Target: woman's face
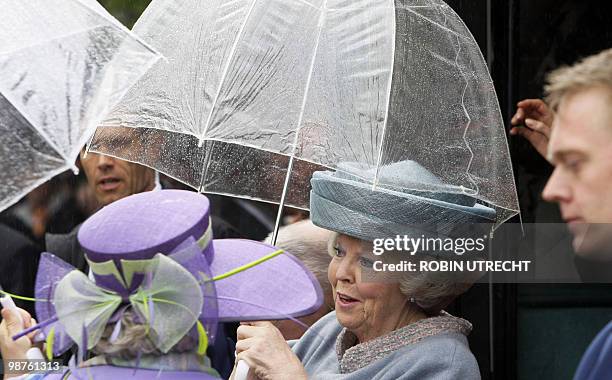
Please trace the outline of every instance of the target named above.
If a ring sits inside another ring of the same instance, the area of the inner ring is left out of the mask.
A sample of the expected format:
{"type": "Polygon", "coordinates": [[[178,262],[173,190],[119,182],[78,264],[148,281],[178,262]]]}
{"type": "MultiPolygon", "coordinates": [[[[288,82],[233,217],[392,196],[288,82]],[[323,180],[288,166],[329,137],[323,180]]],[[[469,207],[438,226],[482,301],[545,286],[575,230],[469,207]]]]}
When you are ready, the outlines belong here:
{"type": "Polygon", "coordinates": [[[407,314],[408,306],[407,297],[400,292],[399,283],[378,282],[371,280],[372,276],[367,276],[369,281],[362,281],[367,271],[373,272],[372,265],[376,259],[372,252],[372,243],[340,234],[334,247],[334,255],[328,269],[328,277],[333,289],[333,293],[337,318],[340,324],[348,329],[356,335],[361,343],[383,335],[404,325],[404,321],[407,314]]]}

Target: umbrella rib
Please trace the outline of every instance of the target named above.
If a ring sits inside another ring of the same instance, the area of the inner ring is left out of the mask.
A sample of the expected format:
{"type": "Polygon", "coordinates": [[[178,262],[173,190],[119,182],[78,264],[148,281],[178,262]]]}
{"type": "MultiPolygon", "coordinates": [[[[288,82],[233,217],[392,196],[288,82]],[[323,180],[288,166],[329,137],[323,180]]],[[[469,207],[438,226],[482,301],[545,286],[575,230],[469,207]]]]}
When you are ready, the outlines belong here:
{"type": "Polygon", "coordinates": [[[406,7],[405,10],[426,21],[430,23],[435,26],[439,27],[445,31],[450,33],[458,37],[460,37],[464,39],[470,43],[472,44],[476,41],[472,41],[469,37],[455,31],[444,26],[439,23],[434,21],[427,17],[419,13],[412,9],[413,7],[406,7]]]}
{"type": "Polygon", "coordinates": [[[13,54],[17,52],[39,46],[44,45],[50,42],[67,38],[80,34],[82,34],[98,28],[104,27],[107,25],[98,25],[86,28],[80,29],[76,31],[59,35],[40,42],[18,47],[18,48],[7,51],[0,51],[0,55],[8,55],[13,54]]]}
{"type": "Polygon", "coordinates": [[[474,158],[474,153],[467,139],[467,133],[472,121],[465,104],[465,96],[469,86],[469,83],[465,74],[461,69],[459,62],[459,58],[461,51],[461,43],[459,37],[457,37],[457,42],[458,48],[455,60],[455,64],[457,69],[460,73],[465,81],[465,85],[462,93],[461,104],[463,110],[467,120],[462,138],[470,154],[470,158],[466,170],[466,174],[468,178],[472,183],[475,187],[475,194],[471,194],[471,189],[463,189],[465,193],[471,195],[475,195],[479,193],[479,187],[470,171],[474,158]]]}
{"type": "Polygon", "coordinates": [[[41,136],[50,147],[55,150],[58,154],[73,171],[78,172],[78,169],[73,161],[72,164],[69,159],[65,155],[56,145],[43,130],[41,130],[35,126],[35,124],[30,120],[25,112],[24,112],[9,98],[5,95],[3,95],[7,102],[11,104],[21,115],[25,119],[35,131],[41,135],[41,136]]]}
{"type": "Polygon", "coordinates": [[[34,181],[30,185],[25,187],[20,191],[16,194],[20,194],[17,196],[12,196],[6,200],[0,200],[0,211],[4,210],[17,202],[24,196],[38,187],[42,184],[46,182],[53,177],[67,170],[69,168],[64,164],[61,168],[47,172],[47,174],[34,181]]]}
{"type": "MultiPolygon", "coordinates": [[[[104,7],[100,5],[99,8],[93,7],[88,3],[86,3],[82,0],[75,0],[80,6],[85,8],[99,17],[103,20],[108,22],[114,27],[119,30],[126,35],[126,38],[130,38],[136,41],[147,49],[151,52],[159,55],[163,57],[161,53],[137,34],[128,28],[107,11],[104,7]]],[[[135,24],[132,30],[137,25],[135,24]]]]}
{"type": "Polygon", "coordinates": [[[244,32],[246,25],[249,20],[252,13],[257,0],[253,0],[237,35],[235,39],[231,50],[226,63],[221,77],[219,83],[216,94],[210,109],[209,114],[202,133],[200,139],[198,146],[202,147],[204,139],[208,130],[213,114],[215,108],[222,89],[225,78],[227,75],[236,52],[238,43],[244,32]]]}
{"type": "MultiPolygon", "coordinates": [[[[372,190],[374,190],[378,184],[378,180],[380,173],[380,165],[382,160],[383,150],[384,145],[390,106],[392,80],[394,72],[395,52],[396,30],[396,24],[395,11],[393,15],[392,37],[391,62],[388,83],[388,87],[386,92],[387,96],[385,108],[385,117],[381,139],[379,147],[375,176],[373,180],[372,186],[372,190]]],[[[392,0],[388,0],[393,4],[395,2],[392,0]]]]}
{"type": "Polygon", "coordinates": [[[303,118],[305,112],[305,108],[309,91],[320,42],[321,35],[327,13],[327,0],[324,1],[319,18],[317,35],[313,55],[311,60],[305,88],[300,111],[298,118],[293,145],[293,149],[288,166],[280,201],[272,239],[272,245],[275,245],[278,233],[279,225],[286,196],[297,146],[299,138],[299,134],[303,118]]]}
{"type": "Polygon", "coordinates": [[[304,0],[297,0],[297,2],[307,5],[315,9],[321,10],[321,8],[316,6],[308,1],[304,0]]]}
{"type": "MultiPolygon", "coordinates": [[[[38,151],[36,152],[40,155],[43,156],[44,159],[57,163],[61,165],[66,163],[65,161],[61,156],[58,160],[58,157],[44,152],[38,151]]],[[[22,146],[31,148],[31,144],[25,139],[20,136],[16,135],[18,136],[13,136],[22,146]]],[[[38,133],[38,130],[34,129],[34,133],[38,133]]],[[[25,121],[28,123],[30,122],[25,121]]]]}

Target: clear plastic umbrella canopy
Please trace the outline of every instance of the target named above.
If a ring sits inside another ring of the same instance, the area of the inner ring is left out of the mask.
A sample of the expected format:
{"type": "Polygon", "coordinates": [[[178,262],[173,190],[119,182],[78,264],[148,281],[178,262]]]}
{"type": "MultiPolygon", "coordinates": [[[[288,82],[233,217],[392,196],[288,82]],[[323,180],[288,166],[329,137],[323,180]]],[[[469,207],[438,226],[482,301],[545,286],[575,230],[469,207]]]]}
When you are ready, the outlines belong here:
{"type": "Polygon", "coordinates": [[[160,56],[112,17],[94,0],[0,0],[0,138],[0,211],[9,206],[28,192],[53,176],[70,168],[76,169],[74,165],[79,152],[91,137],[97,125],[125,93],[160,56]]]}
{"type": "Polygon", "coordinates": [[[498,224],[519,212],[505,132],[493,84],[478,45],[463,22],[449,6],[438,0],[294,0],[180,1],[153,1],[132,30],[169,59],[157,63],[129,92],[97,131],[91,149],[151,166],[199,190],[308,208],[311,172],[325,168],[336,169],[344,163],[355,163],[364,168],[360,180],[374,188],[396,188],[390,175],[381,176],[380,168],[405,160],[415,161],[438,179],[403,183],[403,191],[421,191],[468,195],[496,209],[498,224]]]}

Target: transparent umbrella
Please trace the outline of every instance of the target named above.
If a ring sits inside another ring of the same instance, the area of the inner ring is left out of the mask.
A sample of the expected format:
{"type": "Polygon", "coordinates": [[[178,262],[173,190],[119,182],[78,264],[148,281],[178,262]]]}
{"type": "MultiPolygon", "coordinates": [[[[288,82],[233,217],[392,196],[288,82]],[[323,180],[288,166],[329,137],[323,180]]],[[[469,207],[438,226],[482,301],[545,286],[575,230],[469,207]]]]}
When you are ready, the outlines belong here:
{"type": "Polygon", "coordinates": [[[202,191],[308,208],[311,173],[322,168],[342,169],[342,163],[351,162],[373,170],[363,170],[360,180],[373,188],[394,188],[393,175],[381,176],[379,168],[409,159],[436,176],[436,180],[404,183],[402,191],[452,194],[471,197],[496,209],[498,224],[519,212],[506,138],[495,90],[479,47],[463,22],[449,6],[440,0],[274,0],[200,1],[153,1],[132,30],[169,59],[157,63],[130,91],[97,131],[91,149],[148,165],[202,191]]]}
{"type": "Polygon", "coordinates": [[[91,137],[97,125],[126,92],[157,59],[161,56],[109,15],[95,0],[0,0],[1,15],[0,24],[0,211],[17,201],[24,195],[53,176],[70,168],[76,171],[75,161],[79,152],[91,137]]]}

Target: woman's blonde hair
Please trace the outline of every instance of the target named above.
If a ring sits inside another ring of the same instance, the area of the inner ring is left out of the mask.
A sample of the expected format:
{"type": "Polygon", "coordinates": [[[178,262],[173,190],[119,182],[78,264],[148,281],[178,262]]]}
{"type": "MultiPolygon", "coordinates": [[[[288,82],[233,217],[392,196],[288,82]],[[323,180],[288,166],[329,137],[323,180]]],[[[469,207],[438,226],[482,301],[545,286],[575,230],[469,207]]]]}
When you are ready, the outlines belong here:
{"type": "MultiPolygon", "coordinates": [[[[136,358],[139,354],[146,355],[163,356],[162,352],[158,350],[151,338],[152,330],[147,331],[146,325],[136,322],[136,317],[133,311],[129,310],[124,312],[121,318],[122,329],[120,335],[114,342],[110,343],[110,338],[113,332],[115,324],[111,324],[107,325],[97,345],[93,348],[93,352],[98,355],[102,355],[128,360],[136,358]]],[[[196,346],[196,340],[187,334],[170,351],[180,353],[194,350],[196,346]]]]}

